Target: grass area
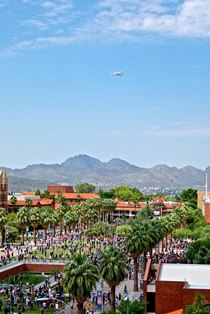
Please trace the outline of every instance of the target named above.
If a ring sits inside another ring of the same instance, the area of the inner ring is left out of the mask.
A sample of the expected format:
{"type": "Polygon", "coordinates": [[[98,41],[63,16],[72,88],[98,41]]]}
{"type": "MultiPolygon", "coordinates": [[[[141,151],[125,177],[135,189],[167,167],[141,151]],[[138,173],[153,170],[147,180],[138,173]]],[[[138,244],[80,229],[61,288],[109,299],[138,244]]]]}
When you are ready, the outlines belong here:
{"type": "MultiPolygon", "coordinates": [[[[25,310],[24,314],[37,314],[41,313],[41,308],[37,306],[32,307],[34,308],[29,308],[25,309],[25,310]]],[[[47,308],[44,313],[46,314],[50,314],[55,313],[55,309],[54,308],[52,309],[47,308]]],[[[2,310],[1,309],[0,314],[4,314],[4,312],[5,314],[4,309],[6,305],[7,304],[3,303],[2,310]]],[[[14,307],[14,312],[18,314],[19,313],[17,307],[14,307]]]]}
{"type": "Polygon", "coordinates": [[[49,276],[44,276],[39,274],[27,273],[23,273],[17,277],[15,281],[14,282],[14,277],[10,277],[6,280],[0,281],[1,285],[2,283],[13,284],[20,284],[21,281],[23,285],[26,285],[28,283],[30,285],[34,284],[35,285],[40,283],[44,281],[45,279],[51,277],[49,276]]]}
{"type": "MultiPolygon", "coordinates": [[[[64,258],[59,257],[63,254],[65,256],[64,259],[66,259],[66,253],[67,253],[71,254],[70,253],[68,249],[65,250],[61,248],[58,248],[54,249],[54,251],[53,256],[57,255],[57,260],[60,260],[64,258]]],[[[45,256],[47,260],[49,260],[51,249],[47,249],[46,252],[46,257],[45,254],[38,250],[36,250],[36,257],[37,255],[38,259],[41,259],[43,256],[45,259],[45,256]]]]}
{"type": "MultiPolygon", "coordinates": [[[[41,301],[40,304],[35,305],[34,304],[32,308],[26,308],[25,306],[25,310],[24,314],[41,314],[41,301]]],[[[7,305],[10,304],[8,300],[3,297],[5,296],[1,295],[0,294],[0,299],[2,302],[2,309],[0,310],[0,314],[5,313],[4,310],[7,305]]],[[[55,313],[55,309],[54,307],[52,308],[47,307],[44,312],[46,314],[50,314],[55,313]]],[[[14,306],[14,313],[20,314],[18,308],[14,306]]],[[[68,298],[66,298],[65,301],[65,303],[68,303],[68,298]]],[[[60,307],[63,306],[60,302],[60,307]]],[[[23,313],[22,311],[21,313],[23,313]]]]}

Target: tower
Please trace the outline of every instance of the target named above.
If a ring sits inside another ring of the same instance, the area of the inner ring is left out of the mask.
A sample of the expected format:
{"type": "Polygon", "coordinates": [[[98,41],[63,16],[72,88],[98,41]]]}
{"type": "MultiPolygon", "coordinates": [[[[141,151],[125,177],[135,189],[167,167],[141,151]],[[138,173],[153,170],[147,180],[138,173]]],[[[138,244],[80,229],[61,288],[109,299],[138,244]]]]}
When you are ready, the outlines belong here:
{"type": "Polygon", "coordinates": [[[5,208],[7,207],[8,191],[8,179],[7,175],[5,171],[0,170],[0,207],[4,207],[5,208]]]}

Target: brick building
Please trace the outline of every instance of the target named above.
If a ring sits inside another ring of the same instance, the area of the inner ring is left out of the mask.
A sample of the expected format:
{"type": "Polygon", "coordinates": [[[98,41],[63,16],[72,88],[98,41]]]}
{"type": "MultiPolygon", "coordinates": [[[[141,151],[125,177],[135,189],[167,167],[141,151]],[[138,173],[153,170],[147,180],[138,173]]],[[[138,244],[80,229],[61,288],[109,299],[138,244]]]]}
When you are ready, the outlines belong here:
{"type": "Polygon", "coordinates": [[[193,304],[196,293],[201,293],[205,298],[208,304],[210,304],[210,265],[198,264],[174,264],[166,263],[152,264],[149,259],[146,269],[144,279],[144,300],[148,302],[148,311],[158,314],[166,314],[174,311],[185,310],[189,304],[193,304]]]}
{"type": "Polygon", "coordinates": [[[0,170],[0,207],[2,207],[6,208],[7,206],[8,190],[8,179],[7,175],[5,171],[0,170]]]}
{"type": "Polygon", "coordinates": [[[74,186],[66,186],[60,185],[58,186],[48,186],[48,189],[51,194],[52,194],[58,193],[58,191],[62,193],[62,194],[65,193],[72,193],[74,192],[73,187],[74,186]]]}

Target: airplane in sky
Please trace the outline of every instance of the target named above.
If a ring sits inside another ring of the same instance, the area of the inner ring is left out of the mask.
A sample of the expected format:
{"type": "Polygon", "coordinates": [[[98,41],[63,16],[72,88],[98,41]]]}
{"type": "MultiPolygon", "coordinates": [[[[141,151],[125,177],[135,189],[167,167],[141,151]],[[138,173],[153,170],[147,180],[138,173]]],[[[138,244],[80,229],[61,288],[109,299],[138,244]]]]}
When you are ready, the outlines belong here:
{"type": "Polygon", "coordinates": [[[115,71],[117,72],[112,72],[111,75],[114,76],[123,76],[126,74],[122,71],[115,71]]]}

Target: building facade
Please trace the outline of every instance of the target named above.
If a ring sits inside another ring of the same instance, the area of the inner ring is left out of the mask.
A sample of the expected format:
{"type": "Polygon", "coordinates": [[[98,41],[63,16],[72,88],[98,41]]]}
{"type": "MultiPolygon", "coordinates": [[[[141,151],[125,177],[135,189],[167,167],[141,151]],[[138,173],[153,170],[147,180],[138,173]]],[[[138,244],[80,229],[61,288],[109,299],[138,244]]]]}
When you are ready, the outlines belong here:
{"type": "Polygon", "coordinates": [[[8,190],[8,178],[6,172],[2,170],[0,170],[0,207],[6,208],[7,206],[8,190]]]}

